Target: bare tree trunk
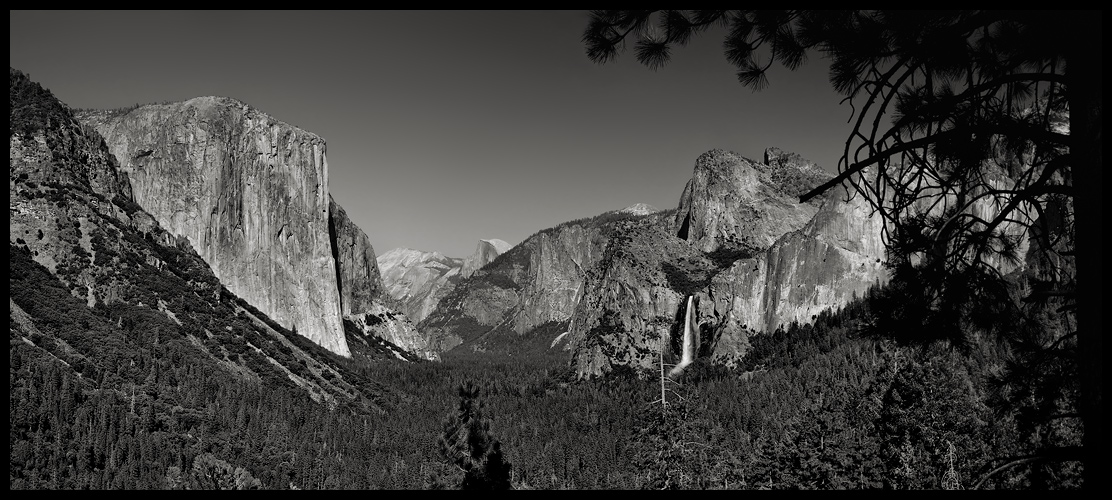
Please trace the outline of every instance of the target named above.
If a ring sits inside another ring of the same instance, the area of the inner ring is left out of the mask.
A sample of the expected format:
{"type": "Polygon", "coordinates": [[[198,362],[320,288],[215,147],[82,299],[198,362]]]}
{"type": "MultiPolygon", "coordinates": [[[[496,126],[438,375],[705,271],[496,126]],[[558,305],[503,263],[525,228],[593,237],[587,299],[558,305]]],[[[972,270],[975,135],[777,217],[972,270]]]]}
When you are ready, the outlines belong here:
{"type": "Polygon", "coordinates": [[[1103,445],[1102,306],[1103,251],[1102,236],[1103,223],[1102,206],[1102,113],[1103,109],[1102,82],[1102,16],[1100,11],[1073,13],[1070,29],[1070,48],[1067,71],[1070,112],[1070,130],[1074,196],[1077,288],[1078,362],[1081,392],[1081,414],[1084,425],[1083,449],[1084,453],[1083,488],[1098,490],[1102,488],[1104,471],[1102,465],[1100,449],[1103,445]]]}

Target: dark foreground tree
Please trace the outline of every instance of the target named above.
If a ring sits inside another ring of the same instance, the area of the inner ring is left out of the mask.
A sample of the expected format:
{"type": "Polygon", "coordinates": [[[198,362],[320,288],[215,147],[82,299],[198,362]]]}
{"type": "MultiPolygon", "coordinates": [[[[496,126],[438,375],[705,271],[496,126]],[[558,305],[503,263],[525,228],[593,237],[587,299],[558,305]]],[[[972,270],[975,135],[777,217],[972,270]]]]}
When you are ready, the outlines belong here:
{"type": "Polygon", "coordinates": [[[479,389],[470,383],[466,383],[458,388],[460,401],[456,413],[448,418],[444,424],[444,433],[438,441],[440,452],[444,459],[455,466],[465,474],[459,488],[464,489],[493,490],[511,489],[511,474],[512,466],[503,456],[500,443],[489,430],[489,423],[482,415],[483,404],[479,396],[479,389]]]}
{"type": "Polygon", "coordinates": [[[801,197],[803,202],[839,184],[866,198],[884,220],[889,262],[899,276],[920,276],[915,293],[925,298],[921,307],[904,311],[907,318],[925,321],[931,328],[916,328],[917,342],[940,338],[960,341],[967,324],[991,331],[995,325],[982,320],[986,311],[999,318],[1009,306],[999,295],[1002,273],[1024,264],[1035,273],[1030,274],[1025,301],[1061,300],[1077,328],[1052,343],[1073,345],[1078,367],[1084,455],[1073,449],[1044,449],[1038,454],[1058,460],[1084,460],[1084,488],[1099,488],[1103,483],[1097,451],[1102,444],[1102,295],[1098,281],[1102,273],[1102,18],[1100,11],[595,11],[583,35],[588,57],[598,63],[614,59],[632,37],[637,60],[655,70],[668,61],[672,48],[713,27],[726,27],[725,57],[738,68],[738,81],[758,91],[769,83],[766,73],[776,60],[793,71],[814,51],[831,60],[830,81],[854,110],[837,177],[801,197]]]}

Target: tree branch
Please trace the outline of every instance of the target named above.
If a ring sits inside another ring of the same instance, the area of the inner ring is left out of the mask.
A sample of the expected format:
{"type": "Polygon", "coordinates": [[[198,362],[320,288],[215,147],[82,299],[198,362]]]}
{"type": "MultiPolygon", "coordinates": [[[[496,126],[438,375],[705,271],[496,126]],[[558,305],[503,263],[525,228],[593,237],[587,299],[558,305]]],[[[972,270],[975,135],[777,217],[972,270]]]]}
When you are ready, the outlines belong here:
{"type": "Polygon", "coordinates": [[[1025,463],[1042,460],[1059,462],[1066,461],[1078,461],[1082,460],[1083,454],[1083,449],[1079,446],[1068,446],[1064,447],[1052,448],[1044,450],[1040,453],[1016,458],[994,469],[981,478],[971,489],[978,489],[989,479],[993,476],[1005,470],[1025,463]]]}
{"type": "Polygon", "coordinates": [[[929,136],[898,144],[848,167],[837,176],[805,194],[800,197],[800,202],[803,203],[837,185],[869,166],[883,161],[896,154],[913,150],[951,137],[985,133],[992,134],[998,134],[1003,133],[1024,135],[1037,142],[1048,142],[1068,145],[1069,136],[1033,127],[1010,126],[999,124],[988,124],[983,126],[954,128],[929,136]]]}

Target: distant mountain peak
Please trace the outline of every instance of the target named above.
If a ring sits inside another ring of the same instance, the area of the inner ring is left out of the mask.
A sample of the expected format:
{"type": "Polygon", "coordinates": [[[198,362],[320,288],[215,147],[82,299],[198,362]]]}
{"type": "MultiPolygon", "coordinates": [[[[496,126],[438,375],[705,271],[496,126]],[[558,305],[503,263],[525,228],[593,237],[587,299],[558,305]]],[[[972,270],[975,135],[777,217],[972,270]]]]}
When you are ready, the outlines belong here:
{"type": "Polygon", "coordinates": [[[465,277],[469,276],[487,264],[491,262],[499,255],[510,249],[512,245],[500,239],[480,239],[477,243],[476,248],[472,255],[465,258],[461,271],[461,276],[465,277]]]}
{"type": "Polygon", "coordinates": [[[440,259],[448,259],[444,255],[434,251],[426,251],[405,247],[398,247],[381,254],[377,257],[379,261],[391,258],[396,258],[402,256],[427,256],[440,259]]]}
{"type": "Polygon", "coordinates": [[[440,299],[453,289],[456,281],[471,275],[514,246],[500,238],[478,239],[474,252],[465,258],[447,257],[440,253],[406,248],[397,248],[384,253],[377,258],[387,293],[400,304],[403,312],[416,322],[421,321],[434,309],[440,299]]]}
{"type": "Polygon", "coordinates": [[[620,213],[627,213],[635,215],[646,215],[657,212],[660,210],[646,203],[637,203],[635,204],[619,210],[620,213]]]}
{"type": "Polygon", "coordinates": [[[498,254],[504,253],[508,250],[513,247],[513,245],[503,240],[494,238],[490,239],[480,239],[480,244],[484,242],[489,244],[497,250],[498,254]]]}

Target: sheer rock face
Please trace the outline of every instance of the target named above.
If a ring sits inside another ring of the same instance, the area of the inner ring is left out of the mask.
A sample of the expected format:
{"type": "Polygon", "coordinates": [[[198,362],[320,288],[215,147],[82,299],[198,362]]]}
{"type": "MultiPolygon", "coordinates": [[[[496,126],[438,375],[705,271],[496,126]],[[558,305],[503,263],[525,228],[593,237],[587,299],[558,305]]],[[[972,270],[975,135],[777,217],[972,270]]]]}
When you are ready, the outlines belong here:
{"type": "MultiPolygon", "coordinates": [[[[31,258],[58,278],[75,295],[84,298],[88,306],[124,301],[158,307],[156,296],[124,297],[133,287],[129,285],[140,275],[120,264],[121,259],[137,268],[148,266],[160,272],[165,266],[158,253],[150,251],[146,246],[189,246],[165,232],[151,216],[139,209],[132,199],[132,188],[127,175],[119,171],[115,158],[98,133],[75,118],[72,110],[46,90],[14,68],[10,68],[11,130],[9,137],[9,245],[20,247],[30,253],[31,258]],[[129,238],[150,240],[136,246],[129,238]]],[[[188,259],[178,263],[175,269],[194,271],[199,278],[211,276],[208,270],[188,259]]],[[[205,284],[197,283],[197,289],[203,289],[205,284]]]]}
{"type": "Polygon", "coordinates": [[[98,130],[130,179],[135,200],[172,234],[186,237],[227,288],[285,326],[342,356],[350,355],[341,324],[341,302],[336,279],[336,266],[329,237],[328,173],[324,139],[277,120],[231,98],[202,97],[178,103],[143,106],[118,117],[102,112],[85,113],[81,118],[98,130]]]}
{"type": "Polygon", "coordinates": [[[749,259],[741,259],[715,277],[703,295],[701,314],[716,318],[721,341],[713,356],[729,363],[743,355],[751,332],[771,332],[794,321],[808,323],[825,308],[842,306],[857,296],[863,296],[871,285],[888,282],[888,272],[883,264],[886,259],[880,216],[873,214],[867,202],[860,195],[848,200],[846,189],[835,187],[823,197],[821,208],[805,227],[783,236],[767,250],[749,259]]]}
{"type": "Polygon", "coordinates": [[[443,297],[451,290],[458,279],[463,264],[462,259],[449,258],[437,252],[426,252],[404,248],[389,250],[376,258],[382,274],[385,292],[399,305],[399,309],[414,321],[419,322],[429,315],[443,297]]]}
{"type": "MultiPolygon", "coordinates": [[[[431,361],[440,361],[439,353],[435,350],[427,337],[421,333],[407,316],[376,300],[371,303],[359,313],[345,315],[346,319],[351,320],[364,335],[372,335],[388,341],[410,353],[431,361]]],[[[406,359],[396,353],[400,359],[406,359]]]]}
{"type": "MultiPolygon", "coordinates": [[[[349,377],[345,367],[313,345],[271,327],[273,321],[244,306],[241,299],[229,293],[185,237],[170,234],[132,199],[126,176],[117,171],[117,161],[98,133],[76,121],[69,109],[19,71],[11,69],[12,130],[10,137],[10,306],[13,342],[21,339],[57,356],[57,362],[69,365],[78,378],[104,370],[111,371],[136,352],[156,344],[179,343],[170,351],[188,357],[220,380],[236,380],[269,387],[300,388],[315,401],[333,408],[343,405],[357,412],[385,411],[375,400],[389,394],[349,377]],[[72,294],[98,310],[83,318],[59,315],[58,292],[72,294]],[[53,277],[44,281],[40,263],[53,277]]],[[[100,390],[123,389],[119,379],[101,384],[100,390]]],[[[381,359],[375,352],[367,357],[381,359]]]]}
{"type": "Polygon", "coordinates": [[[367,235],[347,215],[346,211],[329,196],[330,236],[336,264],[337,283],[340,295],[341,309],[344,318],[352,321],[364,335],[372,335],[385,340],[411,353],[428,360],[439,360],[437,353],[429,349],[427,338],[419,332],[411,319],[391,307],[394,301],[387,295],[374,250],[367,235]]]}
{"type": "Polygon", "coordinates": [[[499,239],[484,239],[477,242],[475,253],[463,259],[446,257],[438,252],[427,252],[403,248],[391,250],[378,257],[378,265],[383,271],[383,281],[386,292],[399,306],[402,311],[414,321],[420,322],[434,310],[441,299],[450,293],[461,279],[469,277],[513,246],[499,239]]]}
{"type": "MultiPolygon", "coordinates": [[[[466,343],[473,349],[485,349],[480,345],[488,333],[495,331],[518,338],[529,335],[542,325],[567,321],[579,300],[585,274],[601,257],[609,238],[606,218],[629,218],[635,215],[611,212],[600,217],[575,221],[541,231],[497,257],[493,262],[458,282],[453,289],[440,300],[433,312],[420,323],[419,328],[435,340],[442,352],[466,343]]],[[[551,342],[560,332],[556,332],[544,342],[551,342]]]]}
{"type": "Polygon", "coordinates": [[[384,289],[374,249],[367,235],[348,218],[346,211],[329,196],[330,230],[331,243],[334,253],[342,314],[346,316],[367,311],[376,305],[384,293],[384,289]]]}
{"type": "Polygon", "coordinates": [[[702,251],[710,252],[723,247],[761,249],[766,248],[782,235],[803,226],[817,212],[817,205],[797,203],[799,194],[829,178],[819,167],[796,156],[771,147],[765,154],[771,164],[762,164],[728,151],[712,150],[697,158],[693,176],[684,189],[674,223],[676,234],[702,251]]]}
{"type": "Polygon", "coordinates": [[[810,204],[798,204],[798,196],[830,177],[797,155],[770,148],[766,153],[766,165],[753,162],[731,153],[714,150],[699,157],[692,180],[687,184],[675,219],[654,224],[649,220],[626,227],[611,239],[604,258],[590,271],[569,328],[569,342],[578,376],[599,376],[619,364],[651,369],[662,340],[675,331],[675,314],[687,294],[698,297],[697,317],[706,343],[699,352],[729,363],[745,354],[749,334],[773,330],[792,321],[807,322],[825,308],[843,305],[878,281],[887,282],[880,216],[872,216],[868,204],[859,196],[849,200],[845,189],[837,188],[810,204]],[[725,260],[716,255],[729,248],[743,251],[725,260]],[[689,216],[686,235],[680,230],[689,216]]]}
{"type": "Polygon", "coordinates": [[[601,259],[608,239],[600,228],[587,225],[573,224],[551,232],[541,232],[531,242],[528,269],[529,273],[523,284],[518,307],[513,320],[513,329],[519,334],[524,334],[542,324],[552,321],[565,321],[570,318],[582,295],[582,289],[586,272],[601,259]]]}
{"type": "MultiPolygon", "coordinates": [[[[597,376],[609,371],[614,365],[628,365],[644,368],[655,366],[662,339],[667,339],[674,322],[674,314],[685,296],[671,285],[665,271],[665,264],[692,262],[692,268],[704,269],[711,267],[703,253],[672,234],[670,217],[657,217],[622,225],[610,240],[600,261],[586,273],[581,299],[575,304],[569,326],[567,348],[573,351],[573,362],[579,376],[597,376]]],[[[695,279],[706,278],[695,270],[695,279]]]]}
{"type": "Polygon", "coordinates": [[[472,255],[464,259],[460,273],[462,277],[467,277],[491,262],[499,255],[510,249],[513,246],[503,240],[495,239],[481,239],[478,242],[475,250],[472,255]]]}

